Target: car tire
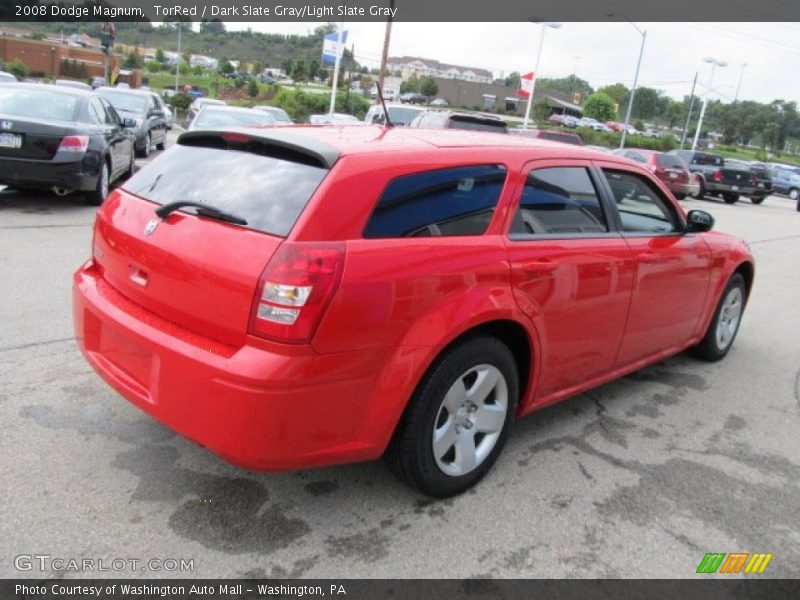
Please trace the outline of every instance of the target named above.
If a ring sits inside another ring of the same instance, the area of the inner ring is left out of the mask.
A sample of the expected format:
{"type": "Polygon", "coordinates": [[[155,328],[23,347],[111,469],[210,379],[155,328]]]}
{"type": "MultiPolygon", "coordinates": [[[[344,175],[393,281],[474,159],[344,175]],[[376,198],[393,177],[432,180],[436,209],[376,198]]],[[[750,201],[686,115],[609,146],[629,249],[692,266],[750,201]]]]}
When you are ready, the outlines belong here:
{"type": "Polygon", "coordinates": [[[146,136],[144,145],[141,149],[137,150],[137,155],[140,157],[145,158],[149,157],[151,151],[152,145],[152,139],[151,134],[149,131],[146,136]]]}
{"type": "Polygon", "coordinates": [[[165,130],[163,139],[160,143],[156,144],[156,149],[160,151],[161,151],[165,150],[167,142],[167,139],[166,130],[165,130]]]}
{"type": "Polygon", "coordinates": [[[104,161],[100,173],[98,177],[96,186],[94,190],[85,194],[86,202],[91,205],[99,206],[103,203],[109,192],[110,178],[108,163],[104,161]]]}
{"type": "Polygon", "coordinates": [[[713,317],[702,341],[691,349],[691,353],[698,358],[710,362],[715,362],[724,358],[732,346],[740,325],[746,302],[746,288],[743,276],[739,273],[735,273],[730,279],[721,295],[713,317]]]}
{"type": "Polygon", "coordinates": [[[723,193],[725,194],[722,194],[724,202],[727,204],[732,204],[736,203],[739,199],[739,195],[737,194],[723,193]]]}
{"type": "Polygon", "coordinates": [[[704,180],[700,177],[697,178],[698,185],[698,189],[694,196],[697,199],[703,199],[706,192],[704,182],[704,180]]]}
{"type": "Polygon", "coordinates": [[[441,498],[460,494],[478,482],[490,469],[501,452],[516,413],[519,384],[516,362],[509,348],[495,337],[476,336],[465,340],[447,350],[430,368],[417,387],[396,429],[385,454],[386,461],[390,469],[400,480],[426,495],[441,498]]]}
{"type": "Polygon", "coordinates": [[[764,197],[763,197],[751,197],[751,202],[756,205],[762,204],[765,199],[764,197]]]}
{"type": "Polygon", "coordinates": [[[683,200],[686,198],[686,194],[682,193],[675,193],[674,195],[677,200],[683,200]]]}
{"type": "Polygon", "coordinates": [[[798,200],[799,197],[800,199],[800,190],[796,189],[797,188],[793,188],[788,191],[788,195],[790,199],[794,200],[798,200]]]}

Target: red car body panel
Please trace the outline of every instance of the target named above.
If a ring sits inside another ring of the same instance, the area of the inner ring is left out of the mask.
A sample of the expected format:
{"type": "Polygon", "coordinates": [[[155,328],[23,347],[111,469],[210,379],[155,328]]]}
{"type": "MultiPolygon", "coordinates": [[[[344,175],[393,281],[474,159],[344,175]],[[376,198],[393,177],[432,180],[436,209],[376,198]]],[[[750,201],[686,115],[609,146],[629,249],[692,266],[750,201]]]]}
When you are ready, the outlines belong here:
{"type": "Polygon", "coordinates": [[[724,286],[735,269],[744,267],[752,277],[752,258],[743,242],[719,233],[532,240],[512,240],[506,235],[529,168],[570,164],[626,170],[647,177],[684,214],[661,181],[629,161],[575,147],[492,134],[355,127],[351,128],[295,128],[334,145],[342,153],[285,239],[184,213],[172,213],[150,239],[141,233],[158,205],[118,189],[98,211],[93,256],[74,276],[74,316],[77,341],[90,364],[114,389],[155,418],[236,464],[263,470],[288,469],[372,459],[381,456],[416,386],[443,349],[464,334],[487,323],[503,322],[520,330],[530,346],[529,375],[517,408],[520,416],[685,349],[702,338],[724,286]],[[386,183],[399,175],[468,164],[503,164],[508,172],[493,218],[483,236],[364,239],[362,232],[386,183]],[[277,343],[249,333],[247,325],[260,275],[280,243],[344,240],[346,251],[341,280],[309,344],[277,343]]]}

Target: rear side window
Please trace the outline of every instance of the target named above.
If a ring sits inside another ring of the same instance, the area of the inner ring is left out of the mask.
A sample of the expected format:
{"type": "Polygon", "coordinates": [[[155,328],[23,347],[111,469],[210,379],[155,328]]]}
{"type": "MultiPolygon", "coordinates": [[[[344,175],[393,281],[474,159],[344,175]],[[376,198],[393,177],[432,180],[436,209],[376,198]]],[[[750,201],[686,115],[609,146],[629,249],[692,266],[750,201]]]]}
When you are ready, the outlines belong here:
{"type": "Polygon", "coordinates": [[[271,156],[238,150],[178,145],[150,163],[124,184],[124,189],[136,195],[159,204],[183,200],[206,203],[247,220],[247,227],[280,236],[288,234],[310,198],[328,172],[327,169],[271,156]]]}
{"type": "Polygon", "coordinates": [[[511,234],[535,234],[548,235],[598,233],[608,232],[607,222],[593,183],[586,169],[582,167],[556,167],[533,170],[528,175],[519,204],[512,223],[511,234]]]}
{"type": "Polygon", "coordinates": [[[506,169],[499,165],[461,167],[432,171],[399,177],[391,182],[379,200],[364,232],[364,238],[385,238],[480,235],[485,232],[494,213],[506,176],[506,169]]]}

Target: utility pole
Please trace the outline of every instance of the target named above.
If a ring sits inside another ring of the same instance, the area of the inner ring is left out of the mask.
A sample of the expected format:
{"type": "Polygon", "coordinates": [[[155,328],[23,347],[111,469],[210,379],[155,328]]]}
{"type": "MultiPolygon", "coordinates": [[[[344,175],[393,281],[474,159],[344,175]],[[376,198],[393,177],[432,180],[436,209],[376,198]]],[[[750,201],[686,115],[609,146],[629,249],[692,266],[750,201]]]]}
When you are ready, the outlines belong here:
{"type": "Polygon", "coordinates": [[[688,128],[693,110],[694,98],[694,94],[697,81],[698,77],[698,72],[696,72],[691,90],[690,97],[690,104],[685,124],[683,129],[682,136],[680,144],[680,147],[682,150],[686,139],[688,128]]]}
{"type": "Polygon", "coordinates": [[[643,31],[630,21],[628,21],[640,34],[642,38],[637,64],[633,85],[631,91],[624,125],[621,138],[620,149],[624,148],[627,134],[630,123],[631,116],[640,69],[644,49],[646,40],[647,30],[643,31]]]}
{"type": "Polygon", "coordinates": [[[331,97],[329,111],[331,115],[334,113],[336,95],[341,58],[342,54],[343,54],[342,41],[344,22],[340,22],[337,35],[337,43],[335,52],[334,71],[332,76],[331,93],[331,97]]]}
{"type": "Polygon", "coordinates": [[[380,69],[378,79],[378,85],[382,95],[384,86],[384,81],[389,49],[393,19],[391,15],[394,14],[395,0],[390,0],[390,15],[387,19],[380,69]]]}
{"type": "Polygon", "coordinates": [[[178,93],[179,89],[180,64],[181,62],[181,32],[182,26],[180,20],[177,23],[178,32],[177,41],[177,59],[176,70],[175,89],[175,93],[178,93]]]}
{"type": "Polygon", "coordinates": [[[526,107],[525,115],[523,123],[523,130],[527,130],[534,96],[536,82],[539,77],[539,70],[546,28],[550,27],[556,29],[561,28],[561,23],[557,22],[546,22],[535,20],[531,21],[540,25],[540,36],[538,49],[533,73],[532,74],[531,86],[526,107]]]}

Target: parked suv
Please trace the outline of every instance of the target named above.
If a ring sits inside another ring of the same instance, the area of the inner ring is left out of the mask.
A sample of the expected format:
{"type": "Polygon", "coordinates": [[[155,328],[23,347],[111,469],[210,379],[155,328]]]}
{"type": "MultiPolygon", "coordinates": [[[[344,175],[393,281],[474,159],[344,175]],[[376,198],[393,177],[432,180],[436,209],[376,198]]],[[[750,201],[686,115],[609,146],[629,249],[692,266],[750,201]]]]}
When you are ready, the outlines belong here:
{"type": "Polygon", "coordinates": [[[87,360],[120,394],[163,423],[235,463],[260,470],[292,469],[386,457],[394,473],[414,487],[435,497],[458,494],[477,482],[497,459],[514,419],[689,348],[708,361],[723,359],[734,341],[753,279],[753,260],[744,242],[720,233],[706,234],[714,219],[702,210],[685,214],[660,181],[631,161],[570,146],[485,133],[398,128],[297,126],[182,133],[176,145],[112,193],[97,213],[91,259],[74,274],[75,335],[87,360]]]}
{"type": "Polygon", "coordinates": [[[476,113],[461,112],[446,110],[425,110],[411,121],[408,126],[414,128],[439,129],[463,129],[477,131],[487,131],[497,133],[509,133],[506,123],[498,117],[476,113]]]}
{"type": "Polygon", "coordinates": [[[698,183],[686,167],[679,157],[673,155],[646,149],[629,148],[615,150],[614,154],[630,159],[647,166],[670,190],[678,200],[684,199],[687,195],[696,194],[698,190],[698,183]]]}
{"type": "Polygon", "coordinates": [[[702,198],[707,194],[715,196],[721,196],[726,203],[732,204],[738,201],[740,195],[750,196],[754,195],[756,187],[756,180],[749,168],[730,166],[726,166],[725,159],[720,155],[706,152],[687,150],[673,150],[668,153],[679,157],[690,171],[695,174],[698,187],[696,198],[702,198]]]}
{"type": "Polygon", "coordinates": [[[787,196],[793,200],[800,200],[800,174],[795,169],[773,164],[770,169],[774,192],[781,195],[787,196]]]}

